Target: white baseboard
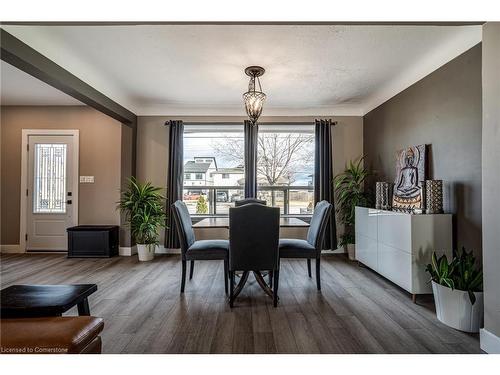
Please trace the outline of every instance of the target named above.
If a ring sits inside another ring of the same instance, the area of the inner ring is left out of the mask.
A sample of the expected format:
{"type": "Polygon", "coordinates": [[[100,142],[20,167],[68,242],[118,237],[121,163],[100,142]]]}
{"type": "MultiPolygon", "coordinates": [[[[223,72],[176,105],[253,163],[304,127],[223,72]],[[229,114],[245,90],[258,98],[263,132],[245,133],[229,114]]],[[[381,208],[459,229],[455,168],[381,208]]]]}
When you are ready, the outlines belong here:
{"type": "Polygon", "coordinates": [[[500,354],[500,337],[497,336],[483,328],[484,329],[480,329],[480,348],[487,353],[492,354],[500,354]]]}
{"type": "Polygon", "coordinates": [[[156,251],[155,249],[155,254],[180,254],[181,252],[180,248],[174,249],[167,249],[166,247],[162,246],[157,246],[156,251]]]}
{"type": "Polygon", "coordinates": [[[122,256],[131,256],[137,254],[137,249],[135,245],[131,247],[119,247],[119,255],[122,256]]]}
{"type": "Polygon", "coordinates": [[[13,245],[0,245],[0,252],[3,253],[24,253],[24,251],[22,251],[20,246],[19,244],[15,244],[13,245]]]}
{"type": "MultiPolygon", "coordinates": [[[[120,247],[119,250],[119,255],[122,256],[132,256],[136,254],[137,254],[137,248],[135,245],[131,247],[120,247]]],[[[157,246],[155,250],[155,254],[179,254],[181,253],[180,249],[168,249],[163,246],[157,246]]]]}
{"type": "Polygon", "coordinates": [[[345,251],[343,247],[332,250],[322,250],[322,254],[341,254],[345,253],[345,251]]]}

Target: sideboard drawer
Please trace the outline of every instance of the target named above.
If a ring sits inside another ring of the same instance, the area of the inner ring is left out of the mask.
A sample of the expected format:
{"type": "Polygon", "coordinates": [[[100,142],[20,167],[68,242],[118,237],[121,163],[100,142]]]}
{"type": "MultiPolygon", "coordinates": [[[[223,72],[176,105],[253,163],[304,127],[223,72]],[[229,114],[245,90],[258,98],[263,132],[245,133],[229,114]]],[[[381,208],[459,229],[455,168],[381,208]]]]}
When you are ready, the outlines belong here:
{"type": "Polygon", "coordinates": [[[360,233],[356,233],[356,253],[355,255],[357,260],[373,270],[377,271],[378,267],[377,258],[377,241],[360,233]]]}
{"type": "Polygon", "coordinates": [[[379,243],[378,248],[378,272],[385,277],[409,292],[412,290],[411,283],[412,285],[412,259],[411,254],[389,246],[379,243]]]}
{"type": "Polygon", "coordinates": [[[411,240],[412,236],[411,229],[412,229],[411,222],[411,215],[401,213],[385,211],[381,211],[378,216],[378,239],[379,243],[395,248],[399,249],[408,253],[411,253],[412,245],[411,240]]]}
{"type": "Polygon", "coordinates": [[[379,210],[368,208],[360,207],[356,207],[355,212],[355,229],[356,233],[359,233],[376,240],[377,238],[377,218],[379,210]]]}

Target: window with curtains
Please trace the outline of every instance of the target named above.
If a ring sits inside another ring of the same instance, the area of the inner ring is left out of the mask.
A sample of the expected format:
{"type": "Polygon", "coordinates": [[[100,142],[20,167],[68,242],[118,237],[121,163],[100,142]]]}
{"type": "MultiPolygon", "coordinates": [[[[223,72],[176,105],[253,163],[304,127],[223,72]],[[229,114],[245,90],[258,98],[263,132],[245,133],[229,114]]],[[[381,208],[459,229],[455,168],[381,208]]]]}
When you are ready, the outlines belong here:
{"type": "Polygon", "coordinates": [[[257,156],[257,197],[267,201],[268,205],[280,207],[282,214],[295,216],[312,214],[314,201],[314,125],[295,125],[277,124],[275,125],[259,125],[257,156]]]}
{"type": "Polygon", "coordinates": [[[198,125],[184,125],[184,157],[183,166],[184,170],[183,199],[191,215],[228,215],[229,207],[233,207],[236,200],[243,199],[244,195],[244,141],[243,124],[202,124],[198,125]]]}

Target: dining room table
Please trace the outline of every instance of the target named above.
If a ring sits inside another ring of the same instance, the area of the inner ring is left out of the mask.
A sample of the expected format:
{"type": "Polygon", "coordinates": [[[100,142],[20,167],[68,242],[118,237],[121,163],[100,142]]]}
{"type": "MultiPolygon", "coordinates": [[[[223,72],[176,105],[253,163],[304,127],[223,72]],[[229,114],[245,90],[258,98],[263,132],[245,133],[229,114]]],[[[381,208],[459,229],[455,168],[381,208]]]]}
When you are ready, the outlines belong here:
{"type": "MultiPolygon", "coordinates": [[[[191,226],[194,228],[205,229],[213,229],[217,228],[228,229],[230,224],[229,217],[224,217],[212,217],[204,218],[191,226]]],[[[280,228],[308,228],[310,224],[305,221],[295,217],[280,217],[280,228]]],[[[262,288],[266,294],[272,297],[273,293],[269,285],[265,282],[264,277],[267,276],[258,270],[254,270],[253,273],[258,285],[262,288]]],[[[242,290],[248,279],[250,271],[244,271],[240,274],[235,274],[239,277],[239,281],[234,290],[234,299],[238,296],[242,290]]]]}

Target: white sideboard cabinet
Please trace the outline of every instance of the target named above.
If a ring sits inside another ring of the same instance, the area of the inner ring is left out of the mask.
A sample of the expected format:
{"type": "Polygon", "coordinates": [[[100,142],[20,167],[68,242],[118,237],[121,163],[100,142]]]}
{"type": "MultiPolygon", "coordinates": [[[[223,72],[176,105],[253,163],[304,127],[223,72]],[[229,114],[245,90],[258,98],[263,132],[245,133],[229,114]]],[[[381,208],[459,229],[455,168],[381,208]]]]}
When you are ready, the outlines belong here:
{"type": "Polygon", "coordinates": [[[425,270],[426,266],[430,261],[432,252],[436,251],[438,257],[445,253],[449,259],[452,255],[452,214],[417,215],[360,207],[356,207],[355,216],[356,260],[379,273],[413,295],[414,302],[417,294],[428,294],[433,292],[429,282],[430,276],[425,270]]]}

